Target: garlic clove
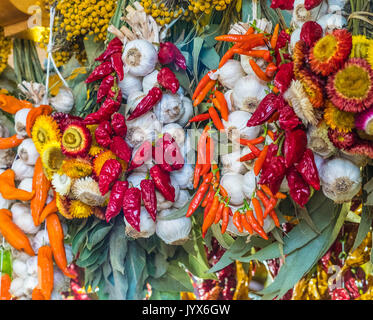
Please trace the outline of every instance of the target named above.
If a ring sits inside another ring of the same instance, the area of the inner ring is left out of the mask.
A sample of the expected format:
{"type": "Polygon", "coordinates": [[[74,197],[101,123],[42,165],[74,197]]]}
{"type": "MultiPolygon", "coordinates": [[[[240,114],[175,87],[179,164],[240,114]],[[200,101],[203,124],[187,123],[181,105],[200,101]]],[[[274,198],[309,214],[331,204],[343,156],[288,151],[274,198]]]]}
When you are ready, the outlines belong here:
{"type": "Polygon", "coordinates": [[[23,279],[27,277],[27,266],[25,262],[17,259],[14,259],[12,263],[12,269],[16,277],[23,278],[23,279]]]}
{"type": "Polygon", "coordinates": [[[33,178],[27,178],[23,179],[20,183],[19,182],[18,189],[20,189],[24,190],[28,192],[32,192],[33,188],[32,186],[33,180],[33,178]]]}
{"type": "Polygon", "coordinates": [[[224,175],[230,173],[237,173],[242,175],[246,173],[248,171],[246,167],[243,162],[238,161],[242,155],[240,150],[237,150],[237,151],[223,155],[220,158],[222,165],[222,170],[221,174],[224,175]]]}
{"type": "Polygon", "coordinates": [[[251,198],[253,193],[255,192],[257,184],[256,182],[256,178],[255,174],[253,170],[250,170],[244,175],[243,180],[243,187],[242,189],[244,194],[247,198],[251,198]]]}
{"type": "Polygon", "coordinates": [[[160,192],[156,190],[157,206],[157,211],[159,212],[163,210],[170,209],[173,205],[174,203],[170,201],[166,200],[160,192]]]}
{"type": "Polygon", "coordinates": [[[58,112],[60,112],[69,113],[72,109],[74,105],[74,97],[73,93],[71,89],[63,86],[59,90],[58,94],[54,97],[50,99],[50,105],[58,112]]]}
{"type": "Polygon", "coordinates": [[[230,113],[228,117],[228,121],[222,120],[224,126],[229,140],[232,141],[237,141],[238,138],[250,139],[254,139],[260,134],[261,126],[247,127],[247,121],[251,118],[252,114],[245,111],[239,110],[230,113]]]}
{"type": "Polygon", "coordinates": [[[190,195],[188,191],[184,190],[180,190],[179,196],[178,197],[173,204],[173,207],[179,209],[183,207],[183,206],[187,204],[190,199],[190,195]]]}
{"type": "Polygon", "coordinates": [[[336,29],[340,29],[344,28],[347,24],[347,20],[340,14],[328,14],[321,16],[322,17],[317,20],[317,22],[322,28],[324,32],[324,34],[330,33],[334,30],[336,29]]]}

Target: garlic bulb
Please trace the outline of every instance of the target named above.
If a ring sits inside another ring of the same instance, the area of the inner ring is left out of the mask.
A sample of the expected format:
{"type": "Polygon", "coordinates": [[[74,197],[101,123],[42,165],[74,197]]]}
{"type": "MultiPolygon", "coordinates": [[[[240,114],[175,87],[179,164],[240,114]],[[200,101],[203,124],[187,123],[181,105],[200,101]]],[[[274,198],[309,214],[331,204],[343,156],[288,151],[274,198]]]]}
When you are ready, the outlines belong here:
{"type": "Polygon", "coordinates": [[[225,64],[214,73],[213,78],[217,78],[220,84],[226,88],[230,89],[234,89],[233,88],[238,80],[245,76],[245,73],[239,61],[233,59],[229,59],[225,64]]]}
{"type": "Polygon", "coordinates": [[[324,32],[324,34],[330,33],[335,29],[340,29],[344,28],[347,24],[347,20],[340,14],[326,14],[321,17],[321,18],[317,20],[317,22],[322,28],[324,32]]]}
{"type": "Polygon", "coordinates": [[[292,32],[290,40],[290,46],[289,50],[292,54],[294,49],[294,48],[297,42],[300,41],[301,28],[297,28],[292,32]]]}
{"type": "Polygon", "coordinates": [[[14,214],[15,210],[14,208],[13,210],[14,205],[12,208],[13,217],[13,221],[24,233],[32,235],[36,234],[40,229],[40,226],[35,226],[31,214],[29,207],[27,213],[20,213],[14,214]]]}
{"type": "Polygon", "coordinates": [[[255,111],[262,99],[267,95],[266,92],[267,87],[262,81],[253,76],[247,76],[238,80],[233,88],[233,92],[232,96],[235,108],[244,111],[251,112],[251,113],[255,111]]]}
{"type": "Polygon", "coordinates": [[[253,170],[250,170],[244,175],[243,180],[243,187],[242,189],[244,194],[247,198],[251,198],[257,187],[256,178],[255,174],[253,170]]]}
{"type": "Polygon", "coordinates": [[[159,72],[158,70],[154,70],[154,71],[147,75],[142,79],[142,89],[145,94],[147,94],[154,86],[158,85],[158,82],[157,77],[159,72]]]}
{"type": "Polygon", "coordinates": [[[343,10],[343,9],[346,4],[347,0],[328,0],[328,12],[330,13],[339,12],[343,10]]]}
{"type": "Polygon", "coordinates": [[[236,142],[237,138],[252,139],[256,138],[260,134],[261,126],[247,127],[247,121],[251,118],[252,114],[248,112],[239,110],[240,111],[235,111],[229,114],[228,121],[222,120],[227,133],[228,139],[236,142]]]}
{"type": "Polygon", "coordinates": [[[28,215],[31,213],[30,208],[29,206],[25,204],[20,202],[17,202],[12,205],[10,210],[12,213],[12,218],[15,219],[22,218],[22,216],[27,215],[28,215]]]}
{"type": "Polygon", "coordinates": [[[15,152],[11,149],[1,149],[0,152],[0,168],[5,168],[3,169],[9,168],[12,164],[15,156],[15,152]]]}
{"type": "Polygon", "coordinates": [[[132,91],[134,92],[130,92],[127,99],[126,110],[126,114],[133,112],[136,107],[140,102],[146,95],[143,91],[132,91]]]}
{"type": "Polygon", "coordinates": [[[158,214],[156,226],[156,232],[157,236],[163,240],[166,244],[175,245],[180,245],[186,242],[189,238],[189,234],[191,230],[192,224],[190,218],[182,217],[177,219],[167,220],[162,220],[158,218],[167,217],[178,209],[167,209],[162,211],[158,214]]]}
{"type": "Polygon", "coordinates": [[[364,155],[355,154],[351,154],[344,150],[339,150],[338,156],[339,156],[345,159],[349,160],[359,167],[364,167],[369,164],[369,163],[371,159],[368,157],[364,155]]]}
{"type": "Polygon", "coordinates": [[[12,261],[12,269],[16,277],[25,278],[27,277],[27,266],[25,262],[17,259],[16,259],[12,261]]]}
{"type": "Polygon", "coordinates": [[[110,194],[109,192],[103,196],[100,191],[98,184],[91,176],[86,177],[74,180],[71,188],[71,192],[74,198],[79,200],[84,203],[88,205],[95,206],[103,206],[108,199],[110,194]]]}
{"type": "Polygon", "coordinates": [[[9,291],[10,294],[16,296],[14,297],[19,297],[23,295],[24,293],[24,279],[17,277],[19,278],[14,278],[11,283],[9,291]]]}
{"type": "Polygon", "coordinates": [[[31,277],[33,276],[29,276],[25,278],[24,283],[24,294],[29,297],[33,296],[32,295],[32,292],[34,288],[38,285],[38,278],[37,276],[31,277]]]}
{"type": "Polygon", "coordinates": [[[145,208],[146,207],[141,207],[140,218],[140,233],[136,230],[129,224],[125,218],[124,219],[126,226],[125,231],[127,236],[135,239],[142,238],[148,238],[154,234],[156,228],[156,224],[151,217],[145,208]]]}
{"type": "Polygon", "coordinates": [[[145,76],[152,72],[155,68],[158,58],[157,52],[153,45],[149,41],[140,39],[136,39],[129,42],[125,45],[124,50],[122,57],[124,64],[125,73],[129,72],[131,74],[135,76],[145,76]]]}
{"type": "Polygon", "coordinates": [[[184,108],[184,112],[180,118],[177,122],[180,126],[184,127],[189,121],[192,117],[194,113],[194,108],[191,99],[190,99],[187,97],[183,96],[181,99],[183,108],[184,108]]]}
{"type": "Polygon", "coordinates": [[[236,173],[227,173],[222,176],[221,181],[221,185],[224,187],[228,194],[231,199],[230,202],[233,205],[238,206],[243,204],[245,197],[243,190],[244,176],[240,174],[236,173]]]}
{"type": "Polygon", "coordinates": [[[133,92],[141,91],[143,90],[142,85],[142,79],[139,77],[134,76],[128,73],[123,79],[123,80],[118,83],[119,88],[121,89],[122,95],[123,98],[127,99],[129,95],[133,92]]]}
{"type": "Polygon", "coordinates": [[[168,209],[172,207],[174,203],[165,199],[163,195],[157,190],[156,191],[157,207],[157,211],[159,212],[163,210],[168,209]]]}
{"type": "Polygon", "coordinates": [[[36,256],[32,256],[34,257],[28,257],[30,258],[26,260],[27,272],[30,275],[37,275],[38,265],[37,267],[37,263],[38,257],[36,256]]]}
{"type": "Polygon", "coordinates": [[[247,171],[247,169],[243,162],[238,161],[240,160],[241,154],[240,150],[236,150],[238,151],[231,152],[221,156],[220,158],[222,165],[222,170],[221,174],[224,175],[228,173],[232,173],[245,174],[247,171]]]}
{"type": "Polygon", "coordinates": [[[34,249],[35,253],[37,253],[40,247],[44,245],[49,245],[49,237],[47,231],[48,230],[41,229],[43,230],[39,230],[34,237],[31,242],[32,248],[34,249]]]}
{"type": "Polygon", "coordinates": [[[26,137],[27,135],[26,128],[26,124],[27,116],[31,109],[27,108],[25,108],[20,110],[15,114],[14,119],[14,126],[16,134],[20,137],[26,137]]]}
{"type": "Polygon", "coordinates": [[[315,153],[321,156],[325,159],[334,155],[337,151],[336,147],[332,143],[329,139],[327,134],[328,128],[323,121],[318,127],[310,126],[308,127],[307,136],[307,147],[311,149],[315,153]]]}
{"type": "Polygon", "coordinates": [[[175,140],[179,147],[183,146],[183,145],[185,141],[185,131],[183,127],[177,123],[169,123],[162,128],[162,132],[163,134],[167,133],[171,135],[175,140]]]}
{"type": "Polygon", "coordinates": [[[182,103],[179,95],[174,94],[165,93],[162,97],[161,101],[153,108],[158,120],[162,123],[165,124],[178,121],[184,113],[184,107],[182,103]]]}
{"type": "Polygon", "coordinates": [[[180,189],[193,189],[193,185],[194,167],[190,164],[186,163],[180,170],[172,171],[170,175],[174,180],[179,185],[180,189]]]}
{"type": "Polygon", "coordinates": [[[180,190],[179,196],[178,197],[173,204],[173,207],[179,209],[183,207],[183,206],[187,204],[190,199],[190,195],[188,191],[184,190],[180,190]]]}
{"type": "Polygon", "coordinates": [[[30,259],[30,256],[26,253],[22,251],[19,251],[15,249],[12,247],[10,247],[12,252],[12,259],[16,259],[20,260],[24,262],[26,262],[29,257],[30,259]]]}
{"type": "Polygon", "coordinates": [[[228,108],[230,112],[235,111],[234,107],[233,106],[234,101],[233,100],[233,90],[229,90],[225,92],[224,95],[225,98],[228,106],[228,108]]]}
{"type": "Polygon", "coordinates": [[[323,158],[317,154],[315,152],[314,154],[314,159],[318,172],[320,172],[322,167],[323,166],[325,162],[323,158]]]}
{"type": "Polygon", "coordinates": [[[20,189],[30,192],[32,192],[32,186],[33,178],[26,178],[22,180],[18,186],[18,189],[20,189]]]}
{"type": "Polygon", "coordinates": [[[37,151],[32,139],[30,138],[29,138],[22,141],[17,150],[17,154],[22,161],[27,165],[35,165],[36,161],[39,157],[39,153],[37,151]]]}
{"type": "Polygon", "coordinates": [[[362,183],[362,179],[359,167],[358,167],[348,160],[339,158],[334,159],[325,161],[319,173],[320,178],[323,192],[325,196],[333,200],[334,202],[339,203],[348,202],[360,191],[362,183]]]}
{"type": "Polygon", "coordinates": [[[65,196],[69,194],[71,187],[72,183],[72,179],[68,176],[64,174],[61,175],[57,173],[53,174],[51,183],[56,192],[63,196],[65,196]]]}
{"type": "Polygon", "coordinates": [[[64,275],[60,269],[55,267],[54,270],[53,274],[54,282],[53,290],[54,290],[57,292],[64,292],[68,290],[70,285],[70,282],[68,277],[64,276],[64,275]]]}
{"type": "Polygon", "coordinates": [[[9,209],[13,202],[14,201],[10,200],[3,198],[1,194],[0,195],[0,209],[9,209]]]}
{"type": "Polygon", "coordinates": [[[328,7],[326,1],[322,1],[322,3],[318,6],[311,10],[307,10],[304,5],[305,1],[306,0],[295,0],[294,2],[294,6],[291,23],[291,26],[295,28],[301,28],[304,23],[308,21],[316,21],[318,17],[323,15],[327,13],[328,7]]]}
{"type": "Polygon", "coordinates": [[[126,140],[129,145],[134,148],[142,144],[146,140],[153,141],[158,136],[162,129],[162,124],[158,120],[156,116],[153,112],[149,112],[136,119],[127,122],[127,133],[126,140]]]}
{"type": "Polygon", "coordinates": [[[172,185],[174,187],[175,191],[175,198],[173,199],[177,199],[179,196],[180,191],[180,187],[178,183],[178,181],[174,176],[170,175],[171,186],[172,185]]]}
{"type": "Polygon", "coordinates": [[[71,89],[63,86],[59,90],[58,94],[54,97],[50,99],[50,105],[58,112],[60,112],[69,113],[72,109],[74,105],[74,97],[73,93],[71,89]]]}
{"type": "MultiPolygon", "coordinates": [[[[261,69],[265,70],[268,65],[268,62],[261,58],[255,58],[245,55],[240,55],[240,59],[241,65],[246,74],[252,76],[256,77],[256,79],[258,79],[250,64],[250,60],[254,60],[258,65],[261,69]]],[[[255,50],[267,50],[269,49],[265,46],[262,46],[255,48],[255,50]]]]}
{"type": "Polygon", "coordinates": [[[140,188],[140,184],[142,180],[146,179],[147,173],[145,172],[132,172],[132,173],[128,175],[127,180],[131,187],[131,185],[136,188],[140,188]]]}
{"type": "Polygon", "coordinates": [[[19,181],[24,179],[27,178],[32,178],[34,173],[34,167],[26,164],[25,163],[22,159],[19,158],[14,161],[11,167],[11,168],[15,173],[15,180],[19,181]]]}

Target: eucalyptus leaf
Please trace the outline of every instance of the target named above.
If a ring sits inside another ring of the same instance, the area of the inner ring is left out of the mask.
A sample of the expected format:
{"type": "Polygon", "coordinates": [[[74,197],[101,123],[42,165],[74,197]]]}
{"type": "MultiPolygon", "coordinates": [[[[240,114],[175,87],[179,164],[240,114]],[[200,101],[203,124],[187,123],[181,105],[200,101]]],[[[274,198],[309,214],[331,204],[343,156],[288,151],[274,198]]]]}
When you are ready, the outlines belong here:
{"type": "Polygon", "coordinates": [[[226,233],[222,234],[221,235],[221,230],[218,224],[213,224],[210,228],[212,231],[213,236],[216,238],[219,243],[224,249],[228,249],[234,242],[233,238],[226,233]]]}
{"type": "Polygon", "coordinates": [[[220,57],[214,48],[209,48],[201,51],[200,58],[201,62],[208,68],[212,70],[217,69],[219,65],[220,59],[220,57]]]}
{"type": "Polygon", "coordinates": [[[88,238],[87,247],[87,248],[91,250],[93,248],[106,237],[112,228],[112,225],[104,224],[98,224],[90,233],[88,238]]]}
{"type": "Polygon", "coordinates": [[[110,250],[109,256],[111,265],[113,269],[123,274],[124,274],[124,260],[126,256],[127,250],[127,239],[124,232],[124,225],[121,223],[117,223],[114,227],[110,236],[109,244],[110,250]]]}
{"type": "Polygon", "coordinates": [[[200,59],[200,54],[203,44],[204,40],[200,37],[196,37],[193,41],[193,68],[194,76],[199,82],[198,73],[198,66],[200,59]]]}
{"type": "Polygon", "coordinates": [[[363,204],[361,218],[357,234],[351,251],[354,251],[362,242],[365,238],[369,231],[372,224],[373,218],[373,207],[364,205],[363,204]]]}
{"type": "Polygon", "coordinates": [[[127,300],[127,294],[129,286],[129,280],[127,276],[121,273],[116,270],[113,270],[114,288],[114,292],[110,292],[110,299],[115,300],[127,300]]]}
{"type": "Polygon", "coordinates": [[[150,300],[155,300],[159,301],[164,300],[180,300],[180,293],[178,292],[170,292],[166,291],[152,290],[152,295],[150,296],[150,300]]]}

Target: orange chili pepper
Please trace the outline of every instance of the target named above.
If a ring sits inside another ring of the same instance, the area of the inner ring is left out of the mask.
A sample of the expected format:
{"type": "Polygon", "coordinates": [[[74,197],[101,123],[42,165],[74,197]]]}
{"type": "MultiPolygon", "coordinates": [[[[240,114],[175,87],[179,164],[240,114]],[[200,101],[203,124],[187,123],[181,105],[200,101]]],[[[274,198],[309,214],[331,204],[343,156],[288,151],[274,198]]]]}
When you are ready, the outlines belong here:
{"type": "Polygon", "coordinates": [[[201,205],[201,207],[205,208],[212,199],[213,199],[215,192],[212,185],[211,185],[208,192],[207,193],[207,194],[201,205]]]}
{"type": "Polygon", "coordinates": [[[225,204],[223,200],[219,205],[217,210],[214,222],[214,224],[216,224],[222,219],[223,211],[225,207],[225,204]]]}
{"type": "Polygon", "coordinates": [[[255,218],[252,210],[247,210],[246,213],[246,217],[248,221],[252,227],[254,231],[258,233],[263,239],[268,240],[268,237],[263,229],[260,225],[255,218]]]}
{"type": "Polygon", "coordinates": [[[203,88],[205,88],[207,84],[211,79],[210,80],[210,75],[215,72],[216,72],[216,68],[215,70],[209,71],[200,81],[196,87],[196,88],[193,94],[192,99],[193,100],[195,100],[203,88]]]}
{"type": "Polygon", "coordinates": [[[280,199],[286,199],[287,198],[286,194],[279,192],[278,191],[275,195],[275,198],[280,199]]]}
{"type": "Polygon", "coordinates": [[[278,38],[279,34],[279,30],[280,26],[279,24],[275,24],[277,25],[275,26],[273,34],[270,41],[271,48],[274,49],[276,48],[278,38]]]}
{"type": "Polygon", "coordinates": [[[53,291],[54,280],[52,250],[50,246],[46,245],[39,248],[38,253],[38,259],[37,263],[38,267],[38,287],[41,291],[46,300],[50,300],[52,291],[53,291]]]}
{"type": "Polygon", "coordinates": [[[256,158],[256,155],[252,152],[248,154],[243,156],[240,159],[239,157],[239,162],[244,162],[252,160],[256,158]]]}
{"type": "Polygon", "coordinates": [[[200,174],[202,169],[202,165],[197,162],[195,166],[194,173],[194,177],[193,186],[195,190],[198,186],[201,174],[200,174]]]}
{"type": "Polygon", "coordinates": [[[241,145],[249,145],[247,144],[256,145],[262,143],[265,141],[265,138],[262,136],[259,137],[254,139],[249,140],[247,139],[239,138],[238,141],[241,145]]]}
{"type": "Polygon", "coordinates": [[[47,105],[41,105],[38,107],[36,107],[30,110],[27,116],[26,121],[26,131],[29,137],[30,137],[32,136],[31,131],[32,133],[32,128],[38,116],[39,117],[41,115],[48,115],[52,113],[53,109],[51,106],[47,105]]]}
{"type": "Polygon", "coordinates": [[[209,184],[213,178],[213,174],[210,172],[204,179],[197,191],[194,197],[190,203],[186,214],[186,217],[190,217],[197,209],[198,207],[201,203],[206,193],[209,188],[209,184]]]}
{"type": "Polygon", "coordinates": [[[272,92],[276,94],[280,93],[279,92],[279,89],[275,86],[272,88],[272,92]]]}
{"type": "Polygon", "coordinates": [[[272,78],[277,70],[278,69],[276,65],[275,64],[271,62],[272,63],[269,63],[265,71],[265,74],[270,78],[272,78]]]}
{"type": "MultiPolygon", "coordinates": [[[[270,202],[269,198],[267,198],[267,197],[263,191],[259,190],[257,190],[256,193],[257,197],[261,200],[265,208],[267,208],[268,207],[270,202]]],[[[268,213],[265,211],[263,214],[264,220],[267,217],[268,213]]]]}
{"type": "Polygon", "coordinates": [[[271,80],[271,78],[266,75],[259,66],[254,60],[250,59],[249,62],[252,68],[252,69],[259,79],[260,79],[266,82],[270,82],[271,80]]]}
{"type": "Polygon", "coordinates": [[[275,141],[275,135],[273,131],[272,130],[268,130],[267,133],[267,135],[273,140],[271,141],[275,141]]]}
{"type": "Polygon", "coordinates": [[[64,238],[63,229],[60,221],[56,213],[52,213],[46,217],[46,224],[50,245],[56,265],[60,268],[64,275],[70,278],[76,278],[76,276],[69,271],[67,267],[67,261],[65,249],[64,244],[64,238]]]}
{"type": "Polygon", "coordinates": [[[266,216],[276,207],[277,203],[277,199],[276,199],[273,197],[272,196],[269,200],[269,204],[268,205],[265,209],[264,214],[266,216]]]}
{"type": "Polygon", "coordinates": [[[259,224],[259,225],[263,227],[264,223],[263,215],[263,211],[260,203],[258,199],[254,197],[253,199],[252,197],[252,203],[254,207],[255,212],[257,220],[259,224]]]}
{"type": "Polygon", "coordinates": [[[253,229],[252,227],[248,221],[245,214],[241,214],[243,215],[240,215],[241,220],[241,224],[244,228],[245,229],[251,234],[253,234],[253,229]]]}
{"type": "Polygon", "coordinates": [[[270,197],[274,197],[274,196],[270,188],[266,185],[261,185],[262,190],[270,197]]]}
{"type": "Polygon", "coordinates": [[[201,175],[203,175],[209,172],[211,168],[211,160],[213,156],[214,150],[214,140],[209,137],[207,137],[206,146],[206,164],[203,165],[203,169],[202,170],[201,175]]]}
{"type": "Polygon", "coordinates": [[[220,180],[220,170],[217,164],[215,163],[213,163],[212,166],[212,171],[215,176],[217,182],[221,181],[220,180]]]}
{"type": "Polygon", "coordinates": [[[197,145],[198,159],[198,163],[203,165],[207,163],[206,158],[206,147],[208,135],[209,133],[207,132],[211,129],[209,125],[206,125],[200,137],[197,145]]]}
{"type": "Polygon", "coordinates": [[[260,38],[256,39],[253,39],[249,41],[245,42],[241,42],[240,48],[244,49],[245,50],[250,50],[257,47],[264,46],[266,45],[266,41],[265,38],[260,38]]]}
{"type": "Polygon", "coordinates": [[[225,130],[224,126],[215,108],[214,107],[210,107],[208,111],[215,126],[219,131],[221,131],[225,130]]]}
{"type": "Polygon", "coordinates": [[[35,193],[35,191],[29,192],[22,189],[19,189],[15,187],[15,173],[12,169],[8,169],[1,173],[0,176],[0,193],[4,199],[11,200],[29,201],[30,200],[34,197],[35,193]]]}
{"type": "Polygon", "coordinates": [[[240,215],[241,215],[239,211],[237,210],[233,215],[233,222],[234,226],[238,229],[238,231],[242,233],[243,231],[243,227],[242,227],[240,215]]]}
{"type": "Polygon", "coordinates": [[[1,277],[1,285],[0,300],[11,300],[11,295],[9,291],[10,290],[11,280],[10,276],[7,274],[3,274],[1,277]]]}
{"type": "Polygon", "coordinates": [[[203,222],[202,227],[202,237],[204,238],[205,235],[207,231],[214,222],[217,211],[219,204],[219,199],[218,195],[215,195],[210,209],[207,214],[203,222]]]}
{"type": "Polygon", "coordinates": [[[273,210],[269,212],[269,214],[274,222],[276,227],[280,227],[280,223],[276,213],[275,210],[273,210]]]}
{"type": "Polygon", "coordinates": [[[267,122],[270,123],[272,123],[278,120],[280,115],[278,111],[276,111],[267,122]]]}
{"type": "Polygon", "coordinates": [[[39,157],[35,163],[33,180],[32,185],[33,190],[35,190],[35,196],[31,200],[30,204],[31,212],[35,226],[40,225],[39,220],[40,220],[40,216],[44,208],[48,195],[49,190],[51,186],[51,183],[45,175],[44,172],[42,163],[40,157],[39,157]]]}
{"type": "Polygon", "coordinates": [[[215,96],[220,106],[220,110],[221,114],[223,120],[228,121],[229,110],[227,102],[223,93],[217,90],[215,90],[215,96]]]}
{"type": "Polygon", "coordinates": [[[221,194],[223,198],[227,198],[228,197],[228,193],[225,188],[221,185],[219,186],[220,188],[220,194],[221,194]]]}
{"type": "Polygon", "coordinates": [[[193,106],[197,106],[198,105],[203,101],[210,90],[215,86],[216,82],[216,80],[209,80],[205,86],[205,87],[201,89],[201,90],[195,99],[193,103],[193,106]]]}
{"type": "Polygon", "coordinates": [[[12,214],[10,210],[4,209],[0,209],[0,232],[8,243],[14,248],[19,251],[22,251],[26,253],[31,256],[35,256],[35,253],[32,247],[29,239],[26,235],[12,220],[12,214]]]}
{"type": "Polygon", "coordinates": [[[270,145],[265,145],[262,150],[259,156],[255,162],[254,167],[254,172],[255,176],[258,176],[262,168],[266,158],[268,152],[269,146],[270,145]]]}
{"type": "Polygon", "coordinates": [[[0,149],[8,149],[13,148],[18,146],[23,142],[24,138],[18,138],[17,134],[13,135],[13,136],[5,138],[0,138],[0,149]]]}
{"type": "Polygon", "coordinates": [[[43,223],[46,218],[51,214],[58,212],[58,209],[56,203],[56,199],[54,196],[54,199],[47,204],[42,211],[40,217],[39,222],[40,224],[43,223]]]}
{"type": "Polygon", "coordinates": [[[39,288],[35,287],[32,292],[32,300],[46,300],[42,292],[39,288]]]}
{"type": "Polygon", "coordinates": [[[249,50],[247,51],[243,50],[243,51],[241,54],[249,56],[256,58],[262,58],[266,61],[268,62],[272,62],[272,58],[271,54],[269,50],[249,50]]]}
{"type": "Polygon", "coordinates": [[[215,40],[219,41],[238,42],[244,42],[249,41],[255,39],[264,39],[264,35],[263,33],[259,33],[257,34],[252,34],[244,35],[232,34],[222,35],[215,37],[215,40]]]}
{"type": "Polygon", "coordinates": [[[0,94],[0,109],[10,114],[15,114],[20,110],[26,108],[30,109],[34,107],[33,106],[30,102],[24,100],[20,100],[12,96],[4,95],[5,94],[0,94]]]}
{"type": "Polygon", "coordinates": [[[230,209],[231,208],[227,205],[226,205],[223,210],[222,217],[221,234],[224,234],[229,223],[229,219],[230,213],[229,215],[230,209]]]}
{"type": "Polygon", "coordinates": [[[246,144],[250,149],[255,156],[258,157],[260,156],[262,150],[261,150],[252,144],[250,143],[246,143],[246,144]]]}

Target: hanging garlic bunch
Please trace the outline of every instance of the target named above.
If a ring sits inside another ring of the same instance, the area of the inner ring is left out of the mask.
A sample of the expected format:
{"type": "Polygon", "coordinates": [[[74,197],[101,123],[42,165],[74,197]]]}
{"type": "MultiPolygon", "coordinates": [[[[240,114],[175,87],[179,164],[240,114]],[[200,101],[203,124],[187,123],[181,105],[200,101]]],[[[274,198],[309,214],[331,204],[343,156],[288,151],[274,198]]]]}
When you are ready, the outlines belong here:
{"type": "Polygon", "coordinates": [[[325,196],[331,199],[337,203],[349,202],[360,191],[362,184],[362,179],[359,167],[358,167],[348,160],[340,158],[336,158],[334,159],[325,161],[319,173],[320,179],[322,185],[322,189],[325,196]]]}
{"type": "Polygon", "coordinates": [[[174,94],[164,93],[161,100],[154,108],[154,111],[158,119],[161,123],[166,124],[178,121],[184,113],[184,107],[178,94],[174,94]]]}
{"type": "Polygon", "coordinates": [[[4,169],[8,168],[12,165],[15,154],[13,150],[11,149],[1,149],[0,152],[0,169],[4,169]]]}
{"type": "Polygon", "coordinates": [[[126,140],[129,145],[134,148],[142,144],[146,140],[153,141],[158,136],[162,129],[162,125],[159,121],[156,116],[153,112],[148,112],[142,116],[130,121],[127,121],[127,133],[126,140]]]}
{"type": "Polygon", "coordinates": [[[59,89],[59,90],[58,94],[54,97],[50,99],[50,105],[58,112],[69,113],[72,109],[74,105],[74,97],[73,93],[71,89],[64,86],[59,89]]]}
{"type": "Polygon", "coordinates": [[[136,39],[129,42],[125,45],[124,50],[122,57],[125,67],[124,66],[125,73],[129,72],[131,74],[135,76],[145,76],[151,73],[155,68],[158,58],[157,52],[153,45],[149,41],[140,39],[136,39]]]}
{"type": "Polygon", "coordinates": [[[141,78],[128,73],[123,79],[123,80],[118,83],[119,89],[120,87],[122,94],[123,99],[127,99],[131,93],[141,91],[143,90],[142,82],[141,78]]]}
{"type": "Polygon", "coordinates": [[[253,113],[261,101],[267,95],[266,92],[267,87],[264,82],[261,81],[254,76],[248,76],[239,79],[235,84],[233,88],[233,102],[236,109],[253,113]]]}
{"type": "Polygon", "coordinates": [[[239,110],[240,111],[235,111],[230,113],[228,117],[228,121],[222,120],[229,140],[231,141],[235,141],[238,139],[236,138],[253,139],[255,138],[260,134],[261,126],[247,127],[247,121],[251,118],[252,114],[248,112],[239,110]]]}
{"type": "Polygon", "coordinates": [[[156,229],[156,224],[151,217],[145,208],[146,207],[141,207],[140,216],[140,233],[136,230],[129,224],[125,218],[124,219],[126,225],[125,230],[127,236],[135,239],[142,238],[148,238],[154,234],[156,229]]]}
{"type": "Polygon", "coordinates": [[[156,233],[158,237],[162,239],[166,244],[175,245],[180,245],[186,242],[189,238],[189,234],[191,230],[192,224],[190,218],[183,217],[175,219],[166,220],[161,219],[170,215],[178,209],[167,209],[160,212],[157,217],[156,229],[156,233]]]}

